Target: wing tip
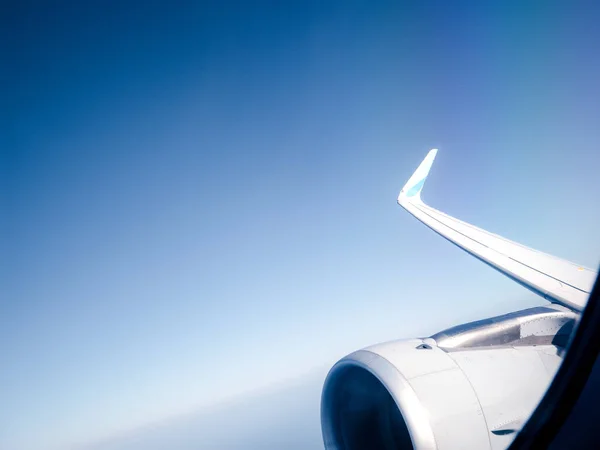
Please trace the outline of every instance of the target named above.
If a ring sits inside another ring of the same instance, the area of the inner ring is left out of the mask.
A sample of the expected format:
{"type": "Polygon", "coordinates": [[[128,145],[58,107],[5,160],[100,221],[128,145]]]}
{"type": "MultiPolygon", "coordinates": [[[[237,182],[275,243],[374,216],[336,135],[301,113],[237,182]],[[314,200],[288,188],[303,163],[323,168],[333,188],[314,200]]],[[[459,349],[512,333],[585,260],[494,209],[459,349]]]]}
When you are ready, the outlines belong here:
{"type": "Polygon", "coordinates": [[[420,198],[420,193],[423,187],[438,151],[438,148],[432,148],[406,183],[400,192],[397,199],[398,203],[401,204],[402,199],[415,197],[420,198]]]}

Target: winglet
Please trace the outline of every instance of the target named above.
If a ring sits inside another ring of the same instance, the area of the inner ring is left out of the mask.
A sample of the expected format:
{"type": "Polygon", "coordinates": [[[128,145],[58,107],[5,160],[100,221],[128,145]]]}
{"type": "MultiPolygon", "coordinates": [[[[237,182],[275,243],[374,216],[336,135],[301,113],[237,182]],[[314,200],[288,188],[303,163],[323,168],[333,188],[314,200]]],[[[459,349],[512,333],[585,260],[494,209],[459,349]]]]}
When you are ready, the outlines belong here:
{"type": "Polygon", "coordinates": [[[401,198],[407,198],[409,199],[413,197],[420,199],[420,193],[430,170],[437,153],[438,149],[431,149],[427,155],[407,182],[402,189],[398,197],[398,203],[401,203],[401,198]]]}

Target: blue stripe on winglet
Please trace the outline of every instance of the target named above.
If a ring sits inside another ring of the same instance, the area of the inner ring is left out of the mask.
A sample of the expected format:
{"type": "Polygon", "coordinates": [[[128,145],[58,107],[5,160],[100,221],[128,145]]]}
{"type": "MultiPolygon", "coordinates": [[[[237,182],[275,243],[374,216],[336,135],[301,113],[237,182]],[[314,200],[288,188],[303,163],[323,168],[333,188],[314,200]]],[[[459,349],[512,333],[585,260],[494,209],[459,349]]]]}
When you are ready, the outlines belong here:
{"type": "Polygon", "coordinates": [[[426,178],[424,178],[421,180],[412,187],[410,188],[406,194],[407,197],[411,197],[414,196],[419,193],[423,186],[425,182],[426,178]]]}

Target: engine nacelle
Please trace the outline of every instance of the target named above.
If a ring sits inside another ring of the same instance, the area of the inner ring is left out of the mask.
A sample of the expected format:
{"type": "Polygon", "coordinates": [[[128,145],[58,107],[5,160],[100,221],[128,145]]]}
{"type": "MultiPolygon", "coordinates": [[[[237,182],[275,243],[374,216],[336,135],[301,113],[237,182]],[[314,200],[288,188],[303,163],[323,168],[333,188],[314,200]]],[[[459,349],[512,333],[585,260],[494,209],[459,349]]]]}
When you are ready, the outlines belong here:
{"type": "Polygon", "coordinates": [[[562,307],[553,305],[529,309],[448,329],[429,338],[401,340],[377,345],[352,353],[341,360],[331,369],[324,384],[321,406],[321,420],[324,442],[326,450],[464,449],[499,449],[507,447],[522,424],[529,416],[543,395],[562,359],[561,355],[578,316],[562,307]]]}

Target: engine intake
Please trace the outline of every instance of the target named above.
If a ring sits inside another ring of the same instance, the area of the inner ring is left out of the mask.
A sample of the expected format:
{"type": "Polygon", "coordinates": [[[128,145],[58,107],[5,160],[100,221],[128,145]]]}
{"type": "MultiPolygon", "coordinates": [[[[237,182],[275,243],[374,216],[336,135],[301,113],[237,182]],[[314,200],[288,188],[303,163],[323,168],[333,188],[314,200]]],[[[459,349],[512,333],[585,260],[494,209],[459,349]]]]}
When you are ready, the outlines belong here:
{"type": "Polygon", "coordinates": [[[412,448],[411,440],[408,428],[398,408],[394,399],[383,383],[370,371],[358,365],[346,364],[336,370],[335,378],[331,380],[329,404],[332,414],[331,429],[333,442],[344,443],[344,448],[351,450],[369,448],[375,450],[406,448],[412,448]]]}

